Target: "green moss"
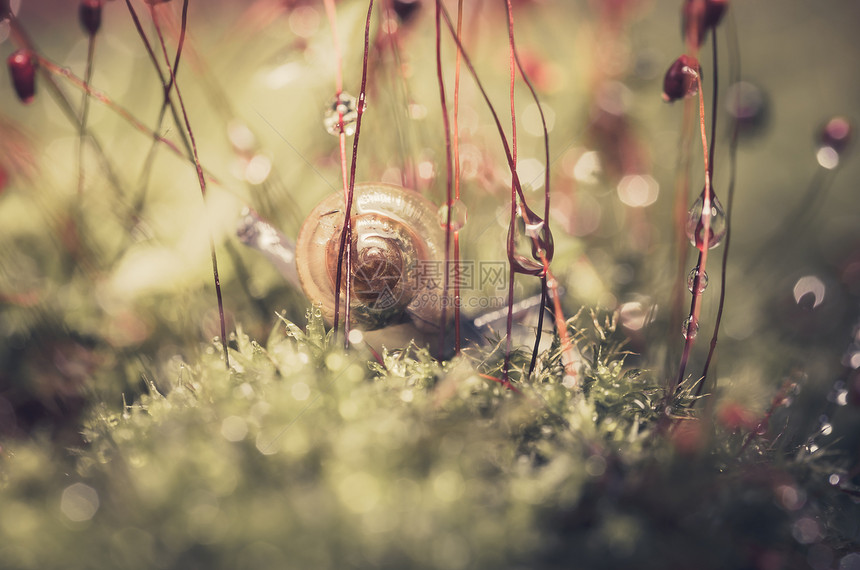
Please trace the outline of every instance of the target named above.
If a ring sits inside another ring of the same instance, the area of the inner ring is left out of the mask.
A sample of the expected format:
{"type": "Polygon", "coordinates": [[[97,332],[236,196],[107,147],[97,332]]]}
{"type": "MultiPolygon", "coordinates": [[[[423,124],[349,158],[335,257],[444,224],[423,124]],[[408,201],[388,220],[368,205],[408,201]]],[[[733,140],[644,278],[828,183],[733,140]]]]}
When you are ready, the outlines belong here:
{"type": "MultiPolygon", "coordinates": [[[[549,375],[516,384],[517,392],[482,377],[467,358],[440,363],[416,347],[384,353],[381,365],[359,350],[346,353],[331,346],[317,314],[304,331],[285,320],[275,329],[264,347],[237,333],[229,372],[216,350],[210,350],[197,364],[183,363],[165,390],[150,383],[148,392],[120,411],[103,404],[91,413],[84,432],[86,444],[66,454],[47,441],[18,442],[4,448],[0,554],[6,568],[467,568],[562,567],[574,559],[581,568],[743,567],[754,549],[772,549],[781,556],[800,556],[804,547],[787,539],[800,518],[811,517],[826,543],[838,540],[840,527],[832,495],[809,496],[799,511],[780,503],[780,492],[813,493],[800,485],[821,461],[783,456],[784,467],[772,466],[761,453],[739,455],[727,444],[732,434],[718,433],[693,451],[676,443],[662,419],[660,390],[650,375],[624,366],[610,330],[581,331],[581,351],[592,356],[584,365],[585,391],[569,391],[549,375]]],[[[541,357],[550,369],[555,356],[552,349],[541,357]]]]}

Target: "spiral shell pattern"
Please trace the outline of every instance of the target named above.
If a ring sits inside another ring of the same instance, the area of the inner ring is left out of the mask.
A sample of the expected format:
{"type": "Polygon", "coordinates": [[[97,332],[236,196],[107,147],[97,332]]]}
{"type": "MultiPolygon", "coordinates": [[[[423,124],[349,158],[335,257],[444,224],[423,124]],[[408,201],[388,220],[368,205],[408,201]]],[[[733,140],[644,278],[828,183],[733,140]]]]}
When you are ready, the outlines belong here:
{"type": "MultiPolygon", "coordinates": [[[[351,326],[366,330],[375,330],[394,324],[412,322],[423,331],[438,330],[441,324],[443,297],[444,233],[439,225],[436,206],[415,191],[379,182],[355,185],[352,211],[350,297],[351,326]]],[[[312,302],[320,304],[324,315],[331,322],[334,318],[336,273],[340,250],[339,246],[344,220],[345,203],[342,194],[333,194],[317,205],[307,218],[300,231],[296,248],[299,278],[305,293],[312,302]]],[[[340,291],[341,307],[346,301],[346,260],[340,291]]]]}

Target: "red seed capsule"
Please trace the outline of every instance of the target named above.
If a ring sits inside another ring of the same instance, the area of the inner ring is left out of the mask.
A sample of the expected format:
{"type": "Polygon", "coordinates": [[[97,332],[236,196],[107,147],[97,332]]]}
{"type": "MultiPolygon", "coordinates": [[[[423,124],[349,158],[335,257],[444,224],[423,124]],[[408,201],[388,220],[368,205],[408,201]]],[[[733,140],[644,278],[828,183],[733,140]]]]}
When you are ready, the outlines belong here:
{"type": "Polygon", "coordinates": [[[419,0],[393,0],[392,7],[401,22],[407,22],[413,18],[416,14],[421,5],[419,0]]]}
{"type": "Polygon", "coordinates": [[[705,0],[705,5],[704,24],[707,29],[714,28],[720,23],[728,7],[728,0],[705,0]]]}
{"type": "Polygon", "coordinates": [[[25,49],[20,49],[10,55],[7,60],[14,88],[19,98],[23,103],[28,104],[33,100],[35,93],[35,76],[38,65],[37,59],[35,55],[32,51],[25,49]]]}
{"type": "Polygon", "coordinates": [[[701,46],[706,38],[708,30],[714,28],[719,24],[725,13],[728,6],[728,0],[686,0],[682,8],[682,28],[685,37],[695,41],[697,46],[701,46]]]}
{"type": "Polygon", "coordinates": [[[693,57],[686,55],[682,55],[675,60],[667,71],[664,78],[663,95],[663,99],[668,102],[671,102],[694,95],[698,92],[700,72],[698,61],[693,57]]]}
{"type": "Polygon", "coordinates": [[[103,0],[81,0],[79,7],[79,21],[82,27],[90,36],[94,36],[99,30],[101,25],[103,0]]]}

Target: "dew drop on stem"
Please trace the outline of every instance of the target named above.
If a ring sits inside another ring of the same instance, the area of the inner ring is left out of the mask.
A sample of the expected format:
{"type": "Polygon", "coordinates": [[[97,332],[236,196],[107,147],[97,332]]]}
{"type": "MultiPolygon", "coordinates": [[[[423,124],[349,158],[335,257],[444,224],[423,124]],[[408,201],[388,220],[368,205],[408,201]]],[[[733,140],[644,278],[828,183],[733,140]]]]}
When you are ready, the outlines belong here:
{"type": "MultiPolygon", "coordinates": [[[[694,267],[688,275],[687,283],[688,289],[691,293],[694,292],[695,282],[699,269],[698,267],[694,267]]],[[[701,274],[698,285],[698,293],[702,293],[706,289],[708,285],[709,279],[708,275],[706,271],[702,271],[701,274]]]]}
{"type": "MultiPolygon", "coordinates": [[[[725,210],[716,195],[711,191],[711,196],[708,246],[710,250],[721,244],[727,232],[727,220],[725,210]]],[[[704,238],[705,218],[704,193],[702,193],[690,209],[688,213],[686,232],[691,244],[701,250],[704,245],[704,238]]]]}
{"type": "Polygon", "coordinates": [[[355,97],[345,92],[341,92],[329,101],[326,107],[323,123],[328,133],[338,137],[341,133],[341,123],[344,135],[351,136],[355,134],[358,117],[358,110],[357,101],[355,97]]]}
{"type": "MultiPolygon", "coordinates": [[[[450,211],[450,227],[451,231],[459,231],[465,226],[468,217],[467,213],[467,209],[464,203],[459,199],[452,200],[450,211]]],[[[448,226],[449,207],[448,204],[444,204],[438,209],[438,214],[440,226],[444,229],[448,226]]]]}
{"type": "Polygon", "coordinates": [[[544,257],[548,262],[553,260],[554,252],[554,239],[547,223],[527,206],[523,204],[521,213],[518,217],[522,222],[522,226],[525,234],[531,242],[532,257],[536,260],[540,260],[544,257]]]}
{"type": "Polygon", "coordinates": [[[682,336],[686,339],[691,340],[696,338],[699,329],[699,325],[697,320],[694,317],[690,316],[683,321],[681,329],[682,336]]]}
{"type": "Polygon", "coordinates": [[[540,260],[542,254],[549,262],[552,258],[554,247],[551,234],[546,233],[547,225],[530,210],[527,214],[532,221],[527,224],[522,217],[518,215],[514,227],[508,229],[509,237],[512,230],[514,232],[513,249],[508,250],[508,259],[514,271],[521,274],[537,276],[544,274],[545,268],[540,260]],[[531,247],[531,259],[517,252],[518,248],[531,247]]]}

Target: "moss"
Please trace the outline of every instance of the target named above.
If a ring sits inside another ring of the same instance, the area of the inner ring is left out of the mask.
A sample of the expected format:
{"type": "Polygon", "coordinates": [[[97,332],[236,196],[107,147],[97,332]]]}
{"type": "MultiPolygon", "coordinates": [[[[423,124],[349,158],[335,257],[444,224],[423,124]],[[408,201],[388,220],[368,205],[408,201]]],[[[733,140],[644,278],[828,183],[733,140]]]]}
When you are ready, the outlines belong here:
{"type": "Polygon", "coordinates": [[[480,376],[464,358],[441,364],[416,347],[384,354],[382,364],[369,362],[361,351],[344,353],[323,336],[320,317],[311,313],[307,329],[281,322],[264,347],[238,334],[230,372],[214,349],[195,364],[183,364],[164,393],[151,383],[148,393],[119,411],[97,406],[86,423],[86,444],[68,454],[47,441],[16,442],[4,448],[0,554],[7,568],[344,568],[470,568],[563,567],[575,559],[579,568],[748,567],[765,550],[792,561],[806,548],[789,538],[801,520],[811,520],[820,534],[814,541],[844,550],[844,516],[832,491],[811,495],[812,471],[828,468],[828,462],[788,451],[771,458],[772,448],[739,455],[730,433],[714,432],[694,446],[678,444],[678,430],[662,422],[660,390],[646,373],[623,366],[623,356],[609,351],[613,337],[582,347],[597,358],[586,367],[587,389],[577,394],[548,377],[516,384],[517,392],[480,376]],[[779,497],[790,490],[809,494],[799,506],[779,497]]]}

